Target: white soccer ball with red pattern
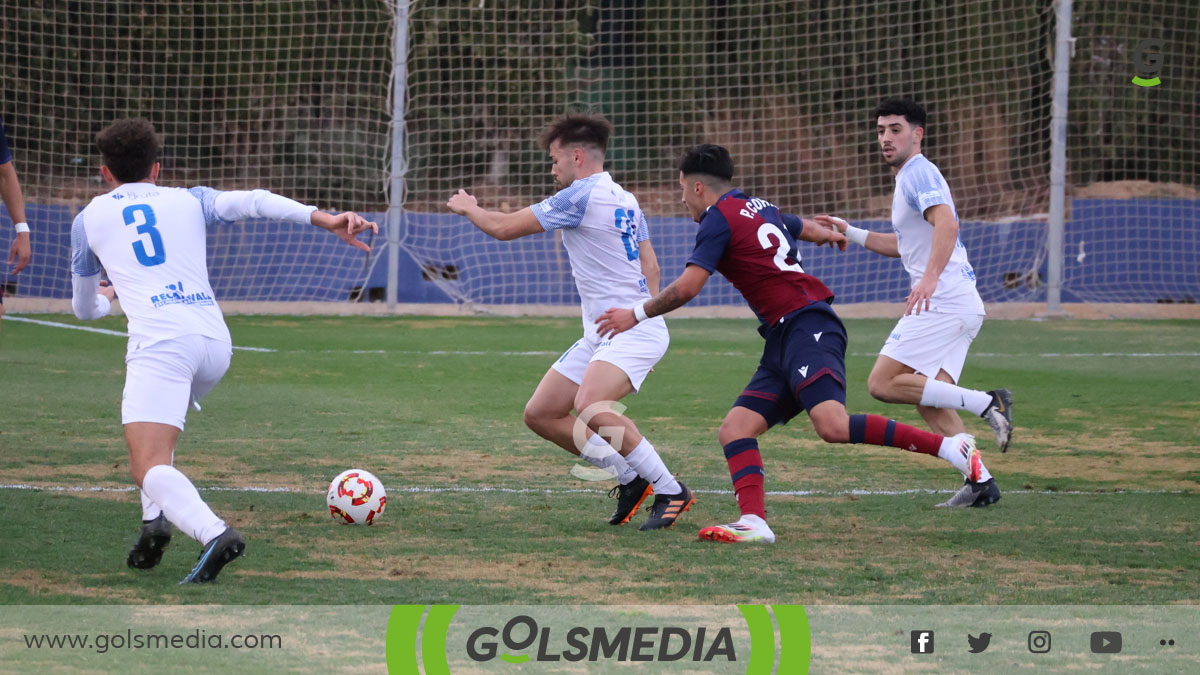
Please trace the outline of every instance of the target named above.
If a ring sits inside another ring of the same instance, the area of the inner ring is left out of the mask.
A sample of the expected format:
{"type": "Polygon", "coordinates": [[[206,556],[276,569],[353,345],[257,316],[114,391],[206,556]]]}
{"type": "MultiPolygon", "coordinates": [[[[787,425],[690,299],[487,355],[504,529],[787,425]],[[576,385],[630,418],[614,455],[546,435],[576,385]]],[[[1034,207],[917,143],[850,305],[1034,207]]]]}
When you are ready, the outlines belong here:
{"type": "Polygon", "coordinates": [[[334,520],[342,524],[371,525],[383,514],[386,506],[386,492],[380,480],[368,471],[357,469],[352,469],[343,472],[332,480],[327,495],[327,505],[334,520]]]}

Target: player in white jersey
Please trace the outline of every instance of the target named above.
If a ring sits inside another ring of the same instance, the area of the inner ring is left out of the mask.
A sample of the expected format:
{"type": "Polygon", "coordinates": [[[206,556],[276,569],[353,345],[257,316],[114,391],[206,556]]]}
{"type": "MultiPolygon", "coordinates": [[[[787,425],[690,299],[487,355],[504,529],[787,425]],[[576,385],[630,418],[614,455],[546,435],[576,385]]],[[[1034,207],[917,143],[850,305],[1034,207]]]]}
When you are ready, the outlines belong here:
{"type": "Polygon", "coordinates": [[[171,523],[203,545],[199,561],[181,583],[213,581],[224,565],[240,555],[246,546],[240,534],[214,514],[185,475],[173,467],[174,451],[190,403],[196,405],[217,384],[229,366],[232,350],[230,335],[210,285],[206,265],[206,228],[254,216],[310,224],[329,230],[349,244],[366,251],[370,248],[355,238],[356,233],[378,227],[352,212],[332,215],[263,190],[222,192],[205,187],[188,189],[157,186],[159,141],[151,123],[141,120],[118,120],[96,136],[103,159],[102,174],[113,190],[96,198],[75,218],[72,228],[73,310],[81,320],[106,316],[117,293],[128,320],[127,374],[122,403],[122,421],[129,453],[131,474],[141,489],[144,527],[127,560],[130,567],[148,569],[158,564],[171,535],[171,523]],[[102,266],[112,284],[101,281],[102,266]]]}
{"type": "Polygon", "coordinates": [[[662,318],[642,322],[634,329],[608,340],[597,336],[593,322],[610,307],[636,305],[658,291],[659,271],[644,217],[635,197],[616,184],[602,166],[612,125],[599,115],[577,113],[564,116],[550,125],[539,138],[553,163],[551,173],[560,192],[541,202],[511,214],[481,209],[475,197],[460,189],[446,205],[489,235],[503,241],[559,229],[582,302],[583,336],[550,367],[526,405],[523,420],[533,432],[616,476],[619,484],[612,490],[618,504],[609,524],[624,525],[651,492],[656,496],[649,517],[640,530],[667,528],[695,501],[692,492],[672,475],[653,446],[613,404],[628,394],[639,391],[643,381],[668,348],[669,334],[662,318]],[[611,444],[600,433],[611,434],[611,444]]]}
{"type": "MultiPolygon", "coordinates": [[[[912,100],[888,98],[874,110],[881,153],[896,178],[891,220],[894,233],[870,232],[829,216],[818,216],[817,221],[846,234],[847,239],[883,256],[900,257],[912,280],[905,313],[885,343],[868,379],[868,388],[873,397],[886,402],[913,404],[933,431],[948,437],[966,431],[957,410],[968,410],[987,420],[995,433],[1001,450],[1006,451],[1012,435],[1011,392],[1005,388],[985,392],[957,386],[969,346],[980,330],[985,313],[965,247],[958,238],[959,222],[948,184],[936,166],[920,153],[927,118],[924,109],[912,100]]],[[[1001,493],[985,467],[978,482],[969,481],[943,506],[982,507],[998,501],[1001,493]]]]}

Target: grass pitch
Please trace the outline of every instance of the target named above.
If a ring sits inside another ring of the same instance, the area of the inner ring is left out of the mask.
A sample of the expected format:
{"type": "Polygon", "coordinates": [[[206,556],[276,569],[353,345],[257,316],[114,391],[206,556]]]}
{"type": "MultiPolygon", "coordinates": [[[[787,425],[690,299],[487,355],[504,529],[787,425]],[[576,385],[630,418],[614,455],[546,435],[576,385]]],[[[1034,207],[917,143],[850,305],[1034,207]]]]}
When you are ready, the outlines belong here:
{"type": "MultiPolygon", "coordinates": [[[[944,462],[892,449],[823,444],[802,417],[762,437],[769,492],[769,516],[780,541],[774,546],[738,547],[698,541],[698,528],[737,517],[725,463],[715,437],[720,420],[755,368],[761,345],[752,321],[672,320],[672,348],[627,410],[677,474],[699,493],[697,503],[673,530],[651,533],[608,526],[607,483],[581,482],[568,473],[575,460],[523,427],[522,406],[548,366],[581,333],[578,319],[291,317],[229,317],[235,344],[274,352],[236,351],[230,373],[189,420],[176,459],[216,511],[245,534],[248,551],[211,586],[178,587],[200,546],[178,533],[159,568],[146,572],[124,567],[141,512],[129,482],[118,413],[124,373],[123,338],[6,320],[0,338],[4,401],[0,408],[0,484],[38,486],[43,490],[0,487],[0,604],[81,603],[624,603],[1082,603],[1141,604],[1200,602],[1200,393],[1200,322],[988,322],[973,346],[962,381],[965,387],[1014,389],[1016,428],[1012,450],[1002,456],[983,421],[965,416],[1005,494],[996,507],[967,511],[933,509],[961,480],[944,462]],[[343,527],[329,519],[322,500],[328,480],[350,466],[376,472],[389,490],[388,511],[375,528],[343,527]]],[[[866,377],[892,321],[849,320],[849,411],[878,413],[920,425],[914,409],[875,402],[866,394],[866,377]]],[[[123,319],[107,319],[88,326],[124,330],[123,319]]],[[[38,316],[39,320],[83,324],[61,316],[38,316]]]]}

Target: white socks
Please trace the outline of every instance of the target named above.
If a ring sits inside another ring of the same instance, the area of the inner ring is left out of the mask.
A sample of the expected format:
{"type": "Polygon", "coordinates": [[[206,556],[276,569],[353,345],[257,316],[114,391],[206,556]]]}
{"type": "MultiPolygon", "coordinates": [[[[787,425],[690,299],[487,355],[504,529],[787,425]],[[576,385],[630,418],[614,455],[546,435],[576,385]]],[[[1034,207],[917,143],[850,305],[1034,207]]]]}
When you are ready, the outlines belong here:
{"type": "Polygon", "coordinates": [[[959,449],[959,443],[956,436],[944,436],[938,451],[937,456],[948,462],[966,476],[967,470],[967,459],[963,457],[959,449]]]}
{"type": "Polygon", "coordinates": [[[162,513],[162,509],[152,500],[149,497],[144,490],[140,490],[140,495],[142,507],[142,521],[147,522],[156,519],[162,513]]]}
{"type": "Polygon", "coordinates": [[[674,495],[680,493],[682,489],[678,482],[669,471],[656,451],[644,436],[643,439],[634,450],[625,457],[627,462],[638,474],[652,484],[655,495],[674,495]]]}
{"type": "MultiPolygon", "coordinates": [[[[959,435],[944,437],[938,452],[938,457],[947,461],[962,473],[965,477],[969,476],[968,458],[964,456],[959,449],[960,443],[960,438],[966,434],[959,435]]],[[[985,482],[992,477],[980,457],[980,473],[979,482],[985,482]]]]}
{"type": "Polygon", "coordinates": [[[220,535],[227,527],[224,521],[217,517],[202,499],[196,489],[186,476],[173,467],[165,465],[156,465],[149,469],[143,479],[143,492],[159,505],[169,521],[181,531],[206,546],[210,541],[220,535]]]}
{"type": "Polygon", "coordinates": [[[620,484],[625,485],[634,480],[638,474],[628,463],[625,457],[621,456],[600,434],[593,434],[588,440],[581,452],[581,457],[596,466],[607,471],[619,480],[620,484]]]}
{"type": "Polygon", "coordinates": [[[923,406],[944,409],[953,409],[969,411],[980,417],[991,403],[993,397],[985,392],[967,389],[956,385],[931,378],[927,378],[920,403],[923,406]]]}

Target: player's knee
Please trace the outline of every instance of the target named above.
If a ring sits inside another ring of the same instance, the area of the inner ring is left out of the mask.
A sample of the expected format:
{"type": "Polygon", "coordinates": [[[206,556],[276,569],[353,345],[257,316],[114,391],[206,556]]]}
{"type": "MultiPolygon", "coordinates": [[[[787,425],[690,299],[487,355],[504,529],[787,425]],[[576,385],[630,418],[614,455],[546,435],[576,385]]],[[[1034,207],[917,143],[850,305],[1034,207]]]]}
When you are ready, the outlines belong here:
{"type": "Polygon", "coordinates": [[[723,446],[740,439],[757,437],[758,434],[752,429],[741,423],[728,419],[723,421],[718,431],[718,442],[723,446]]]}
{"type": "Polygon", "coordinates": [[[844,443],[849,442],[849,419],[847,415],[821,414],[811,418],[814,429],[820,438],[827,443],[844,443]]]}
{"type": "Polygon", "coordinates": [[[872,373],[868,379],[868,391],[871,396],[878,400],[887,401],[890,391],[890,380],[883,376],[872,373]]]}
{"type": "Polygon", "coordinates": [[[530,429],[536,432],[540,429],[544,427],[546,416],[544,412],[531,401],[524,406],[523,419],[526,426],[530,429]]]}

